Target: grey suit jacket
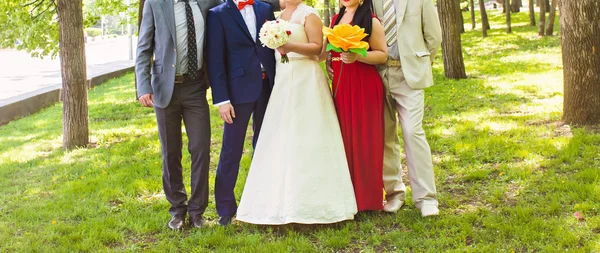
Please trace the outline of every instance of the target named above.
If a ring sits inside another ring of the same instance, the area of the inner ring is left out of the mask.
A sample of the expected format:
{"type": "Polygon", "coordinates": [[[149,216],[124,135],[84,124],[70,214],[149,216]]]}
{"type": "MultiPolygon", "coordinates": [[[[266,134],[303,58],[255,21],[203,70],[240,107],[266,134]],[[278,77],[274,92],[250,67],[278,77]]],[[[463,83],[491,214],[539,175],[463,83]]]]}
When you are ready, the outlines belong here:
{"type": "MultiPolygon", "coordinates": [[[[170,102],[173,93],[175,74],[175,67],[177,54],[176,49],[176,42],[174,8],[174,4],[173,0],[146,0],[143,10],[143,16],[140,28],[136,62],[136,72],[138,97],[147,94],[154,94],[155,106],[161,108],[165,108],[170,102]],[[154,61],[151,60],[154,55],[154,61]]],[[[203,15],[206,24],[209,9],[223,2],[220,0],[198,0],[198,5],[203,15]]]]}
{"type": "MultiPolygon", "coordinates": [[[[400,56],[402,70],[407,83],[412,89],[423,89],[433,85],[432,63],[441,45],[442,36],[440,24],[436,9],[433,4],[433,0],[395,0],[396,25],[398,37],[396,42],[400,56]]],[[[385,11],[383,8],[383,0],[374,0],[374,6],[376,15],[383,20],[385,11]]],[[[384,68],[379,66],[380,74],[384,68]]]]}
{"type": "MultiPolygon", "coordinates": [[[[146,0],[143,10],[143,16],[140,28],[136,62],[137,94],[138,98],[143,95],[148,94],[154,94],[155,106],[161,108],[167,107],[171,100],[174,86],[175,74],[175,67],[177,55],[176,50],[176,35],[174,11],[174,0],[146,0]]],[[[205,22],[205,26],[210,26],[207,22],[208,10],[222,3],[222,0],[197,0],[205,22]]],[[[267,0],[266,2],[272,5],[275,11],[279,11],[279,0],[267,0]]],[[[202,67],[203,72],[207,69],[204,63],[202,67]]],[[[209,81],[205,78],[207,86],[209,81]]],[[[205,33],[208,29],[204,29],[205,33]]]]}

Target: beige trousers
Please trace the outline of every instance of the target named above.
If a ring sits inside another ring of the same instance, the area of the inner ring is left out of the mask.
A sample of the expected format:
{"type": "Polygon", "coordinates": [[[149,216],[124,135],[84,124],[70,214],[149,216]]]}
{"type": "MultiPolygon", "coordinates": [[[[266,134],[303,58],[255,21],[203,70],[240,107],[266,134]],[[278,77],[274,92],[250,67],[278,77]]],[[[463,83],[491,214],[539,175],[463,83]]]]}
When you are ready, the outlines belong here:
{"type": "Polygon", "coordinates": [[[384,124],[384,166],[383,173],[385,190],[388,197],[397,194],[404,200],[406,187],[402,180],[402,172],[400,148],[400,142],[398,134],[398,116],[401,125],[408,170],[408,175],[411,188],[413,201],[416,207],[420,208],[423,204],[437,206],[436,191],[431,151],[422,126],[422,121],[424,113],[424,90],[413,90],[405,80],[401,67],[385,66],[379,66],[379,72],[382,77],[385,89],[384,124]]]}

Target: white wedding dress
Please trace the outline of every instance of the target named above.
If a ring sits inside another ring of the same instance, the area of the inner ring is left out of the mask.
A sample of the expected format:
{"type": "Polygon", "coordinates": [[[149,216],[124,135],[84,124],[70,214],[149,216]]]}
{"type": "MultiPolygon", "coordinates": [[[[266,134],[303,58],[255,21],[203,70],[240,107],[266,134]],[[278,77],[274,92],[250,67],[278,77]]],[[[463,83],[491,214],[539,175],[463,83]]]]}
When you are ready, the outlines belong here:
{"type": "MultiPolygon", "coordinates": [[[[277,65],[275,83],[267,109],[258,141],[237,213],[237,220],[249,223],[272,225],[294,223],[308,224],[333,223],[353,218],[358,211],[337,117],[327,80],[316,58],[289,52],[290,63],[280,63],[280,54],[276,51],[277,65]]],[[[290,21],[291,41],[303,43],[309,42],[303,26],[305,18],[312,14],[319,15],[311,7],[301,4],[293,13],[290,21]]]]}

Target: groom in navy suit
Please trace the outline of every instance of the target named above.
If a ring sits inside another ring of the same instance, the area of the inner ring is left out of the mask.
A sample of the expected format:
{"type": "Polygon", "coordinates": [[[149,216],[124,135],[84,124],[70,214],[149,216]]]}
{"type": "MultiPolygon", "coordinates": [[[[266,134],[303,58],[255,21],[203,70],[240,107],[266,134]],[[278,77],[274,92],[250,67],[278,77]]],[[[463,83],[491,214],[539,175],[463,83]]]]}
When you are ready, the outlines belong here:
{"type": "MultiPolygon", "coordinates": [[[[227,0],[226,2],[210,10],[208,16],[207,50],[209,79],[212,87],[213,103],[219,107],[219,114],[225,122],[221,153],[215,183],[215,195],[217,211],[220,217],[219,224],[225,226],[231,223],[232,217],[236,214],[237,204],[234,193],[247,128],[251,117],[253,121],[253,148],[256,144],[274,80],[275,72],[275,64],[274,51],[262,46],[258,39],[258,35],[263,23],[267,20],[274,20],[273,7],[267,3],[256,0],[227,0]]],[[[279,7],[279,1],[275,0],[277,4],[271,3],[275,7],[279,7]]]]}

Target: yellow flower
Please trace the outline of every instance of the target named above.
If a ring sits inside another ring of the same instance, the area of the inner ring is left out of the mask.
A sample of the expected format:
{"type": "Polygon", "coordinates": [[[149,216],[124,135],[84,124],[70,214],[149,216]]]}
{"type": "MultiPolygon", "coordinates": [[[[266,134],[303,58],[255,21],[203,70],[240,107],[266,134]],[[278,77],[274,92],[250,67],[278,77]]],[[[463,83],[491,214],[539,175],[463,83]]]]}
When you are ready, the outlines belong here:
{"type": "Polygon", "coordinates": [[[360,28],[360,27],[356,25],[352,26],[348,24],[344,24],[340,25],[337,25],[332,28],[323,27],[323,33],[326,35],[329,42],[331,44],[335,47],[339,48],[345,52],[349,51],[351,49],[362,49],[366,50],[369,48],[369,44],[362,40],[369,35],[364,32],[364,28],[360,28]]]}
{"type": "Polygon", "coordinates": [[[57,224],[57,221],[53,220],[55,221],[52,221],[52,224],[55,225],[57,224]]]}

